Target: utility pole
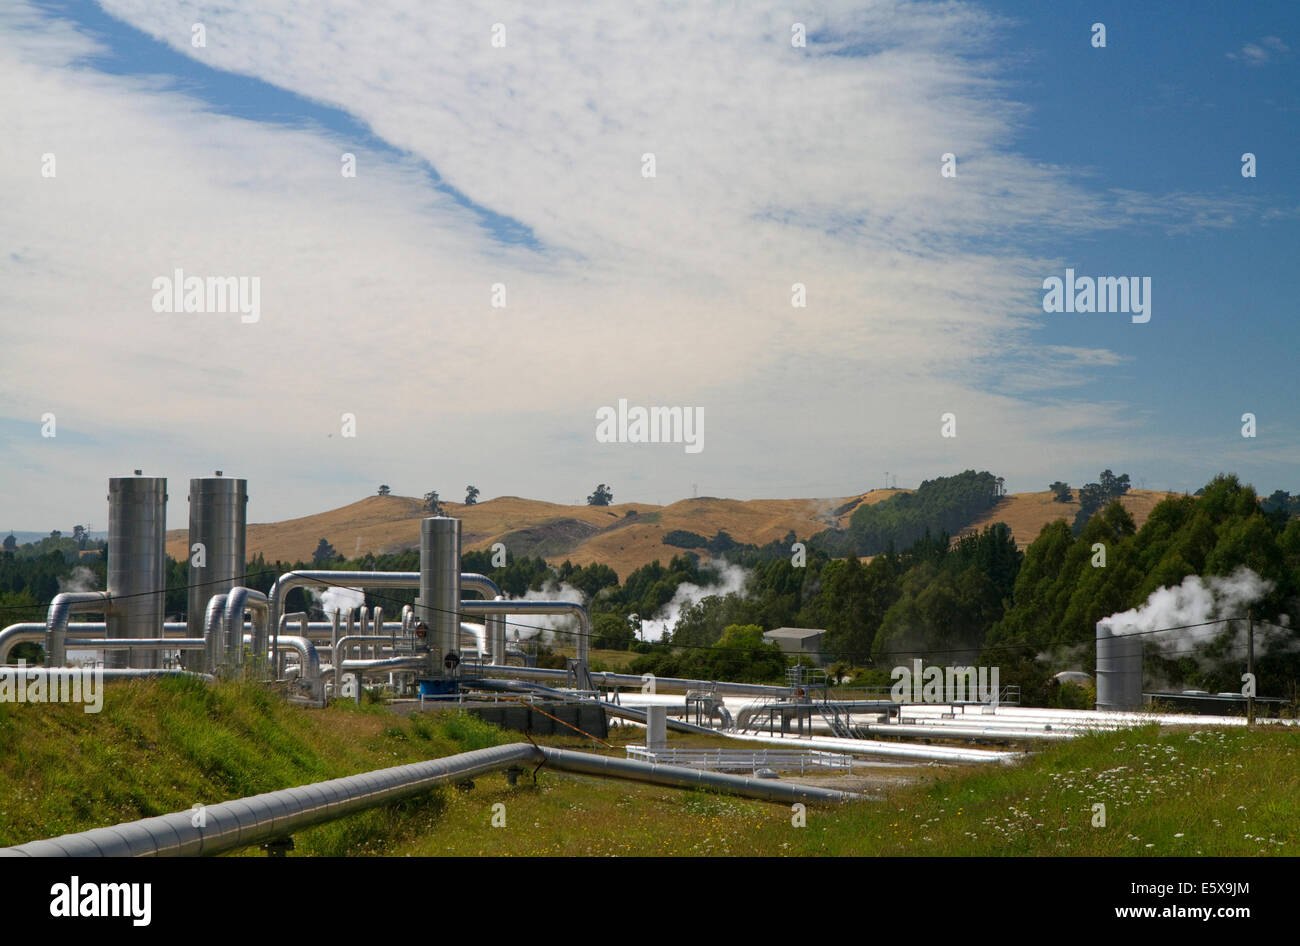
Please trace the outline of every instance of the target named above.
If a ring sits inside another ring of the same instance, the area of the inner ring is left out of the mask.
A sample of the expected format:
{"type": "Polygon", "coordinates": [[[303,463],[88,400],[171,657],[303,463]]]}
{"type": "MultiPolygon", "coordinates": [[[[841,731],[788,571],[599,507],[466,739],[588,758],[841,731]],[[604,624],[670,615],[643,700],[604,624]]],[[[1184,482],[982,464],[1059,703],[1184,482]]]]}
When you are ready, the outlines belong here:
{"type": "Polygon", "coordinates": [[[1247,706],[1248,726],[1253,726],[1255,719],[1255,703],[1254,652],[1253,609],[1248,609],[1248,665],[1247,670],[1250,686],[1247,698],[1247,706]]]}

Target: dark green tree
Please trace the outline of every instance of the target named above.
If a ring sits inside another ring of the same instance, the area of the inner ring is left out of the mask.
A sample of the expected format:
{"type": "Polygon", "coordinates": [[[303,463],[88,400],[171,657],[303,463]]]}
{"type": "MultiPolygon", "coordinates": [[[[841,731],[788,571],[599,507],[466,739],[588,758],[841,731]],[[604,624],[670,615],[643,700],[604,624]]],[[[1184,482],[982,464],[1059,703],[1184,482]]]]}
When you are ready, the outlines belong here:
{"type": "Polygon", "coordinates": [[[587,505],[598,506],[607,506],[611,504],[613,497],[612,490],[603,483],[598,485],[595,491],[587,497],[587,505]]]}
{"type": "Polygon", "coordinates": [[[325,538],[321,538],[313,555],[313,562],[318,565],[323,565],[333,561],[339,557],[339,553],[334,548],[325,538]]]}

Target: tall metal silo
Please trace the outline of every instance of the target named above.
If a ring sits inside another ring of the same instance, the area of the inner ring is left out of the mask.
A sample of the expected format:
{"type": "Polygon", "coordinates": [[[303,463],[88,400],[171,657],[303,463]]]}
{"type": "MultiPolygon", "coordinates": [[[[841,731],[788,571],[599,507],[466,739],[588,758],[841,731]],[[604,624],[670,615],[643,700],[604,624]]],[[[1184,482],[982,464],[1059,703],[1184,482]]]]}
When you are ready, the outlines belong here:
{"type": "Polygon", "coordinates": [[[1143,641],[1139,635],[1117,634],[1109,624],[1103,621],[1096,624],[1096,710],[1133,711],[1142,709],[1143,655],[1143,641]]]}
{"type": "Polygon", "coordinates": [[[420,595],[416,607],[416,616],[430,626],[433,646],[437,648],[441,660],[454,652],[458,654],[461,617],[460,600],[461,523],[459,519],[447,517],[432,517],[421,520],[420,595]]]}
{"type": "MultiPolygon", "coordinates": [[[[247,480],[225,477],[218,470],[214,476],[191,478],[189,482],[189,584],[187,617],[188,637],[203,638],[205,615],[209,601],[214,595],[227,593],[241,583],[246,570],[246,534],[247,480]],[[202,545],[200,554],[195,545],[202,545]]],[[[204,652],[188,651],[181,656],[186,669],[206,671],[204,652]]]]}
{"type": "MultiPolygon", "coordinates": [[[[166,570],[165,546],[167,482],[165,477],[144,477],[137,470],[134,476],[109,478],[109,504],[107,590],[113,600],[106,617],[108,638],[157,638],[163,636],[166,570]]],[[[124,651],[108,651],[105,655],[105,666],[152,668],[160,665],[160,652],[153,650],[134,650],[129,655],[124,651]]]]}

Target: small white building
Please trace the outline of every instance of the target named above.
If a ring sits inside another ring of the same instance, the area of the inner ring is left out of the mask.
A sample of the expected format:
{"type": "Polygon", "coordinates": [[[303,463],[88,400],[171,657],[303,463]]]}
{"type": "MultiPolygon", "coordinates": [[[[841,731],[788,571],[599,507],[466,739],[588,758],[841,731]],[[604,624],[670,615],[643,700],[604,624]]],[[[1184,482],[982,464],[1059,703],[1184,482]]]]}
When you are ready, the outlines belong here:
{"type": "Polygon", "coordinates": [[[783,652],[791,656],[802,657],[806,662],[820,665],[824,663],[823,651],[825,630],[819,629],[781,627],[763,633],[763,641],[778,644],[783,652]]]}

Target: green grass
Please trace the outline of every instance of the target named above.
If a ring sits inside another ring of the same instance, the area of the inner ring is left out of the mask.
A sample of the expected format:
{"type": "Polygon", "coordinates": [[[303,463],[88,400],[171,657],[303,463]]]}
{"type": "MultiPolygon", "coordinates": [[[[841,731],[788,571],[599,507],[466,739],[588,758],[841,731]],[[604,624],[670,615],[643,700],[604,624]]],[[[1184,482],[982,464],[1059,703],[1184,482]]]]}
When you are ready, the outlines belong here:
{"type": "MultiPolygon", "coordinates": [[[[294,855],[809,855],[1295,855],[1300,821],[1300,729],[1161,729],[1150,727],[1056,743],[1018,767],[916,768],[926,782],[890,789],[879,800],[806,811],[806,826],[795,827],[790,806],[555,772],[545,768],[510,787],[503,773],[483,774],[469,793],[446,787],[297,834],[294,855]],[[1106,805],[1106,826],[1093,827],[1095,803],[1106,805]]],[[[293,706],[254,684],[231,683],[213,687],[179,679],[112,684],[100,714],[84,714],[80,706],[0,704],[0,844],[11,844],[521,739],[469,717],[450,714],[400,717],[375,704],[356,709],[347,701],[324,711],[293,706]]],[[[615,753],[574,735],[538,739],[551,744],[615,753]]],[[[709,744],[710,737],[672,737],[683,746],[709,744]]],[[[615,731],[611,743],[637,738],[634,730],[615,731]]]]}
{"type": "Polygon", "coordinates": [[[889,790],[882,800],[831,808],[809,808],[804,827],[794,827],[789,806],[546,772],[543,768],[535,786],[527,779],[511,790],[500,776],[483,776],[474,792],[450,799],[436,831],[394,844],[389,853],[421,855],[561,854],[566,855],[814,855],[1227,856],[1296,855],[1300,828],[1300,733],[1295,730],[1160,730],[1155,726],[1123,733],[1100,734],[1056,745],[1021,766],[950,770],[928,783],[889,790]],[[490,825],[495,803],[504,805],[505,827],[490,825]],[[1094,804],[1105,804],[1106,825],[1094,827],[1094,804]]]}
{"type": "MultiPolygon", "coordinates": [[[[212,686],[181,678],[107,684],[101,713],[87,714],[80,705],[0,703],[0,845],[9,845],[298,785],[508,742],[500,731],[474,718],[457,716],[400,718],[375,705],[356,708],[346,700],[325,711],[292,705],[255,684],[231,683],[212,686]]],[[[440,811],[444,800],[437,790],[418,799],[354,816],[304,832],[295,838],[299,851],[318,854],[364,853],[373,850],[377,839],[396,837],[406,820],[440,811]]]]}

